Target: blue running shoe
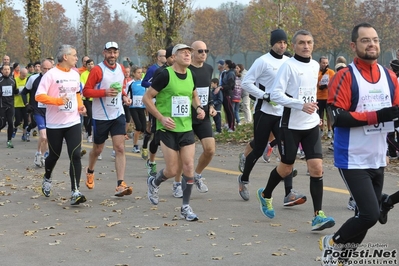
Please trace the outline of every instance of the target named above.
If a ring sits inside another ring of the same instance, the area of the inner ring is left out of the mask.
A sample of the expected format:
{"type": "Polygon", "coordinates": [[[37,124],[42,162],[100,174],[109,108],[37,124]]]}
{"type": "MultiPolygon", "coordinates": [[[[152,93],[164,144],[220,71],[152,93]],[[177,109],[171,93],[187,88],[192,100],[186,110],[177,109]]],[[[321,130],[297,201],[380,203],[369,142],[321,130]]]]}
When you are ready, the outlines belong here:
{"type": "Polygon", "coordinates": [[[260,205],[260,209],[263,215],[264,215],[269,218],[274,218],[275,214],[272,204],[272,198],[269,199],[263,198],[262,193],[264,189],[263,188],[259,188],[257,192],[257,197],[259,201],[260,205]]]}
{"type": "Polygon", "coordinates": [[[49,153],[50,152],[46,151],[43,156],[45,158],[47,158],[49,154],[49,153]]]}
{"type": "Polygon", "coordinates": [[[335,224],[335,220],[331,217],[327,217],[324,213],[322,210],[318,211],[318,215],[315,216],[312,221],[312,231],[319,231],[324,230],[324,229],[333,227],[335,224]]]}
{"type": "Polygon", "coordinates": [[[15,128],[13,129],[12,138],[15,138],[15,136],[17,132],[18,128],[15,128]]]}

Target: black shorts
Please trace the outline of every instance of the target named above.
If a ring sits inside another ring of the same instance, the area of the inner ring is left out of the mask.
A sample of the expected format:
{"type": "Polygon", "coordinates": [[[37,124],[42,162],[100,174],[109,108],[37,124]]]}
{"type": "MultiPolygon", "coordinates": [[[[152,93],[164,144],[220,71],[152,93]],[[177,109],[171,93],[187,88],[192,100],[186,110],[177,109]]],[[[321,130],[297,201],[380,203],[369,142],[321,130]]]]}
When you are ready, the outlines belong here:
{"type": "Polygon", "coordinates": [[[126,130],[125,128],[126,124],[125,115],[120,115],[119,117],[113,120],[97,120],[93,119],[93,142],[96,144],[103,144],[108,138],[109,133],[111,137],[117,135],[124,135],[126,134],[126,130]]]}
{"type": "Polygon", "coordinates": [[[320,119],[324,119],[324,112],[326,109],[327,104],[327,100],[317,100],[318,102],[318,106],[319,110],[318,111],[320,119]]]}
{"type": "Polygon", "coordinates": [[[203,120],[205,121],[201,121],[201,123],[195,124],[192,125],[195,135],[201,140],[204,138],[213,137],[213,133],[211,121],[208,119],[203,120]]]}
{"type": "Polygon", "coordinates": [[[291,165],[294,164],[296,157],[298,148],[300,143],[305,154],[306,160],[310,159],[323,158],[322,153],[321,141],[319,132],[320,130],[318,125],[312,129],[304,130],[296,130],[285,128],[280,128],[279,132],[280,136],[279,147],[281,158],[281,162],[291,165]]]}
{"type": "Polygon", "coordinates": [[[194,132],[192,131],[184,132],[180,132],[164,131],[158,130],[158,132],[157,133],[160,141],[169,148],[176,151],[179,151],[181,147],[191,145],[195,143],[194,132]]]}

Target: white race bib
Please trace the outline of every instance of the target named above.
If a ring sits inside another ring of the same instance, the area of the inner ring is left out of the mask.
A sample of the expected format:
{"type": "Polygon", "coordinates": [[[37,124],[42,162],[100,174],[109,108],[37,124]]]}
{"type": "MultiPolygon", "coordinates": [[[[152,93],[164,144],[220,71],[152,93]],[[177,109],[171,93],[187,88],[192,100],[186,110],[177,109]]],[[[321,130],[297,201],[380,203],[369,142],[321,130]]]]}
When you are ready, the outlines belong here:
{"type": "Polygon", "coordinates": [[[319,83],[319,85],[328,85],[329,81],[329,76],[328,74],[324,74],[321,79],[319,83]]]}
{"type": "Polygon", "coordinates": [[[204,106],[208,104],[209,92],[209,88],[207,87],[198,87],[196,88],[201,104],[201,106],[204,106]]]}
{"type": "MultiPolygon", "coordinates": [[[[394,130],[394,123],[395,122],[392,121],[388,122],[384,122],[373,125],[371,125],[363,126],[364,132],[366,135],[375,134],[386,133],[393,132],[394,130]]],[[[364,113],[365,112],[367,112],[379,110],[386,107],[390,107],[391,105],[390,100],[387,101],[366,103],[362,105],[364,113]]]]}
{"type": "Polygon", "coordinates": [[[2,96],[12,96],[12,86],[2,86],[2,96]]]}
{"type": "Polygon", "coordinates": [[[311,88],[301,87],[299,88],[298,99],[302,99],[304,103],[309,103],[316,102],[317,97],[316,96],[316,92],[315,88],[311,88]]]}
{"type": "Polygon", "coordinates": [[[143,105],[143,100],[142,102],[143,96],[139,95],[141,96],[137,95],[133,95],[132,100],[132,106],[135,107],[142,107],[143,105]]]}
{"type": "Polygon", "coordinates": [[[66,93],[66,97],[68,98],[68,102],[61,106],[59,106],[59,110],[65,112],[74,112],[77,108],[77,102],[76,93],[70,92],[72,93],[66,93]]]}
{"type": "Polygon", "coordinates": [[[172,99],[172,105],[171,116],[174,117],[189,117],[190,115],[191,106],[190,105],[190,100],[188,96],[172,96],[171,101],[172,99]]]}
{"type": "Polygon", "coordinates": [[[119,94],[115,97],[106,97],[106,106],[109,107],[117,109],[118,107],[118,101],[121,100],[119,96],[119,94]]]}

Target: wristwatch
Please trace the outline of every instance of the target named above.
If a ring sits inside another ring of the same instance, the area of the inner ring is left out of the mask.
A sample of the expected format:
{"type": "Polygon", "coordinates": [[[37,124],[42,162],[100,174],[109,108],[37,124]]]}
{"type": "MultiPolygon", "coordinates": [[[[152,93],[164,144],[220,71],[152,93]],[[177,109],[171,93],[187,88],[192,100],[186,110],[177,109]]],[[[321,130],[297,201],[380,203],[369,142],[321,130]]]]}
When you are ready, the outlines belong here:
{"type": "Polygon", "coordinates": [[[266,102],[270,103],[270,93],[265,93],[263,96],[263,100],[268,101],[266,102]]]}

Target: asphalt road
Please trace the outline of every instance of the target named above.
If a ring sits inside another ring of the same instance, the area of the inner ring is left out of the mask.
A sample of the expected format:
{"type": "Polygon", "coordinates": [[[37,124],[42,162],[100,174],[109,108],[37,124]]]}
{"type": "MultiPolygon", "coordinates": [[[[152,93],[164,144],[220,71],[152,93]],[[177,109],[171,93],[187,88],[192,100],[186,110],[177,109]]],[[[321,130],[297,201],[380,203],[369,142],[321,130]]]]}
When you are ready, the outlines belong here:
{"type": "MultiPolygon", "coordinates": [[[[33,165],[33,159],[36,147],[36,138],[32,137],[30,142],[22,142],[19,134],[14,141],[15,149],[7,149],[4,129],[0,134],[1,151],[0,160],[0,265],[206,265],[320,265],[319,238],[326,234],[331,234],[354,213],[346,208],[349,196],[342,180],[331,162],[332,154],[326,149],[326,162],[324,166],[324,196],[323,207],[326,214],[336,219],[335,227],[319,232],[311,232],[312,204],[309,192],[309,179],[304,161],[298,160],[296,164],[299,174],[294,180],[294,187],[308,196],[308,203],[293,207],[283,207],[284,187],[280,186],[273,192],[276,217],[272,220],[261,214],[256,196],[257,189],[264,186],[271,170],[277,164],[274,157],[270,164],[259,160],[252,173],[250,187],[251,199],[244,202],[238,194],[237,177],[238,153],[242,151],[244,146],[231,144],[217,145],[216,155],[210,165],[203,173],[210,191],[203,194],[194,189],[192,195],[191,206],[200,219],[196,222],[188,222],[179,218],[180,200],[172,196],[172,181],[162,183],[160,190],[160,202],[158,206],[151,205],[146,197],[147,188],[146,183],[147,173],[140,155],[131,153],[132,141],[126,143],[127,158],[126,183],[134,187],[133,195],[118,198],[113,196],[116,184],[114,162],[111,158],[112,144],[108,141],[102,160],[97,162],[95,188],[89,191],[84,184],[85,176],[82,172],[81,191],[89,201],[78,206],[69,206],[70,184],[68,173],[69,164],[65,148],[53,174],[53,192],[48,199],[41,194],[41,180],[44,170],[33,165]]],[[[378,224],[370,230],[364,242],[386,244],[388,249],[398,249],[397,226],[399,222],[399,211],[395,208],[389,214],[387,225],[378,224]]],[[[398,189],[398,175],[393,171],[386,174],[384,193],[392,193],[398,189]]],[[[157,158],[158,170],[164,166],[162,158],[157,158]]],[[[83,166],[87,166],[88,158],[87,154],[82,160],[83,166]]],[[[91,146],[84,141],[83,146],[89,152],[91,146]]],[[[202,149],[197,142],[197,159],[202,149]]]]}

